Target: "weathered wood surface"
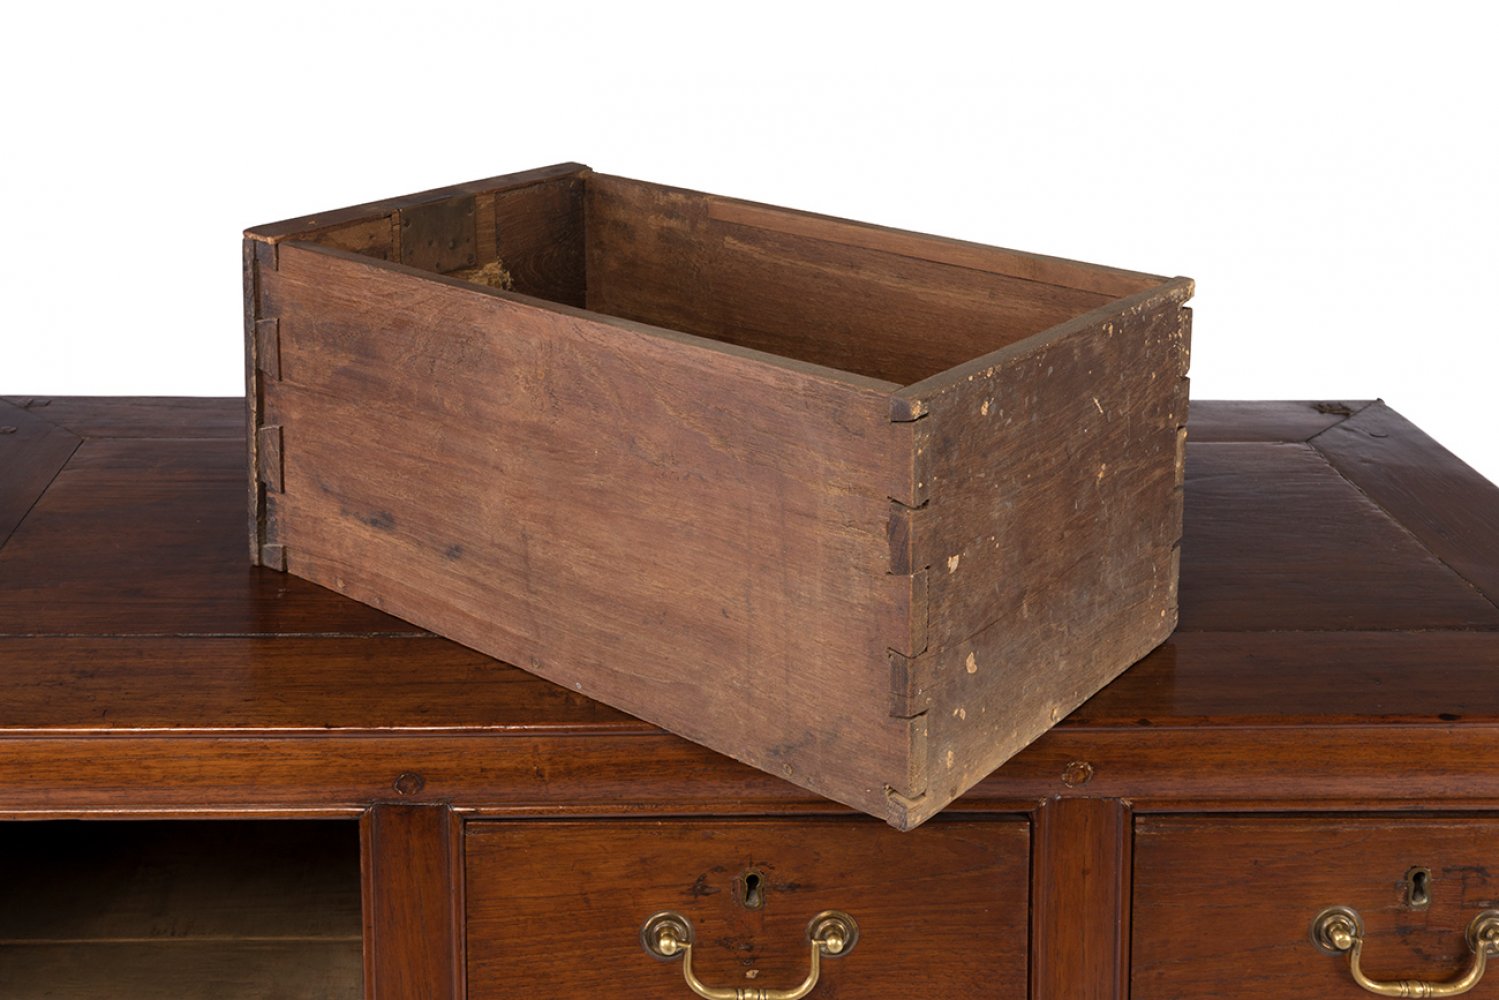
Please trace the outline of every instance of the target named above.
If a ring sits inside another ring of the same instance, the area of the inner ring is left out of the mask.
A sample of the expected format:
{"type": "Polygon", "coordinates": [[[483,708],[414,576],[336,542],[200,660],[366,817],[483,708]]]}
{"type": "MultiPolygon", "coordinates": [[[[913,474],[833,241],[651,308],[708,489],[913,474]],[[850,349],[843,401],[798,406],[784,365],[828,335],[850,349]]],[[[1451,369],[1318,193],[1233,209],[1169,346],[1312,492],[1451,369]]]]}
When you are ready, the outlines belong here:
{"type": "MultiPolygon", "coordinates": [[[[579,163],[560,163],[555,165],[455,185],[257,226],[246,234],[254,240],[273,244],[286,240],[303,240],[317,238],[328,231],[360,224],[368,225],[380,218],[389,218],[402,209],[444,201],[459,197],[484,195],[511,188],[522,187],[586,173],[589,168],[579,163]]],[[[352,245],[341,249],[356,250],[352,245]]]]}
{"type": "Polygon", "coordinates": [[[281,427],[285,493],[266,492],[289,570],[601,700],[833,798],[870,811],[884,811],[886,786],[911,794],[918,723],[889,717],[887,649],[913,653],[911,579],[889,574],[890,498],[908,499],[911,431],[888,420],[888,398],[882,384],[646,331],[454,281],[421,283],[383,262],[286,243],[273,279],[263,273],[264,314],[281,318],[281,380],[264,383],[266,423],[281,427]]]}
{"type": "MultiPolygon", "coordinates": [[[[1275,817],[1253,818],[1153,817],[1141,820],[1136,833],[1134,938],[1131,997],[1137,1000],[1210,996],[1233,1000],[1279,996],[1357,998],[1370,996],[1350,980],[1347,957],[1322,954],[1309,939],[1312,920],[1329,905],[1351,906],[1364,918],[1364,972],[1379,980],[1448,980],[1467,967],[1471,956],[1463,936],[1470,919],[1499,900],[1499,879],[1493,874],[1499,827],[1492,818],[1337,818],[1275,817]],[[1406,873],[1417,865],[1431,871],[1429,908],[1416,910],[1406,903],[1406,873]]],[[[1493,991],[1486,978],[1472,996],[1493,991]]]]}
{"type": "MultiPolygon", "coordinates": [[[[910,258],[955,266],[1098,295],[1110,299],[1126,297],[1158,286],[1163,280],[1160,276],[891,228],[719,196],[706,196],[710,219],[910,258]]],[[[652,185],[661,190],[690,197],[694,192],[652,185]]],[[[640,183],[606,176],[595,179],[620,184],[640,183]]]]}
{"type": "Polygon", "coordinates": [[[1110,301],[1107,295],[893,253],[880,246],[862,246],[837,239],[844,230],[836,221],[766,208],[754,215],[733,209],[727,199],[595,174],[587,181],[587,276],[589,309],[800,359],[905,385],[991,352],[1110,301]],[[773,218],[798,220],[795,226],[766,227],[767,213],[773,218]]]}
{"type": "Polygon", "coordinates": [[[618,178],[560,169],[439,199],[411,197],[394,210],[399,253],[287,241],[288,226],[251,233],[252,561],[306,577],[555,680],[904,828],[919,824],[1161,640],[1173,625],[1189,282],[904,233],[618,178]],[[503,293],[375,262],[382,255],[438,271],[437,258],[473,258],[490,225],[503,293]],[[994,552],[1008,563],[1003,586],[991,589],[983,575],[994,552]],[[967,683],[976,655],[1007,668],[967,683]],[[952,549],[946,576],[921,560],[952,549]],[[952,572],[964,551],[974,568],[952,572]],[[930,728],[946,729],[934,754],[930,728]]]}
{"type": "Polygon", "coordinates": [[[788,820],[779,823],[710,821],[590,822],[513,824],[476,822],[467,825],[470,997],[481,1000],[607,995],[669,997],[688,994],[679,962],[663,963],[645,953],[636,934],[647,916],[674,909],[691,920],[695,933],[694,970],[709,986],[785,988],[800,982],[808,970],[807,923],[824,909],[843,909],[859,924],[859,942],[844,956],[824,960],[816,996],[887,998],[934,996],[1026,995],[1028,824],[1009,816],[984,821],[937,822],[905,835],[866,819],[788,820]],[[746,874],[761,875],[761,906],[744,906],[746,874]],[[579,946],[558,948],[558,936],[579,946]]]}
{"type": "MultiPolygon", "coordinates": [[[[425,776],[418,800],[464,800],[495,814],[754,813],[836,809],[790,786],[476,653],[424,635],[388,636],[392,620],[293,577],[245,567],[236,535],[244,504],[238,440],[185,441],[168,425],[159,440],[89,440],[0,554],[0,700],[8,707],[0,726],[0,810],[323,810],[347,815],[391,794],[401,773],[425,776]]],[[[1398,808],[1499,801],[1499,785],[1471,762],[1499,751],[1499,630],[1492,626],[1385,628],[1407,603],[1408,588],[1363,586],[1371,541],[1286,501],[1285,483],[1306,483],[1305,455],[1271,447],[1252,476],[1231,476],[1249,445],[1193,444],[1189,450],[1188,529],[1181,584],[1189,606],[1218,630],[1181,632],[963,798],[963,808],[1015,807],[1050,795],[1131,796],[1139,808],[1335,806],[1398,808]],[[1286,551],[1311,550],[1327,575],[1323,608],[1352,608],[1380,625],[1348,632],[1333,614],[1307,619],[1298,600],[1278,600],[1286,551]],[[1091,761],[1096,772],[1088,783],[1068,787],[1061,776],[1073,761],[1091,761]]],[[[1452,495],[1429,500],[1484,508],[1488,487],[1463,487],[1460,463],[1435,450],[1410,489],[1458,476],[1452,495]]],[[[1478,600],[1469,582],[1451,573],[1433,578],[1415,607],[1431,612],[1478,600]]],[[[1218,403],[1194,403],[1194,420],[1211,417],[1218,403]]],[[[1312,478],[1342,481],[1323,461],[1312,478]]],[[[237,414],[235,401],[220,400],[224,421],[237,414]]]]}
{"type": "Polygon", "coordinates": [[[928,736],[928,800],[906,805],[912,821],[930,814],[1007,760],[1166,638],[1175,625],[1190,313],[1180,305],[1192,292],[1191,282],[1182,279],[1074,321],[1045,336],[901,391],[915,413],[920,445],[917,468],[926,506],[910,514],[914,566],[925,569],[927,604],[926,649],[909,663],[904,714],[926,713],[928,736]]]}
{"type": "Polygon", "coordinates": [[[548,182],[496,193],[491,211],[496,232],[494,257],[511,277],[517,292],[580,308],[587,306],[584,243],[585,209],[583,180],[578,177],[565,177],[548,182]]]}
{"type": "MultiPolygon", "coordinates": [[[[1192,423],[1217,421],[1227,441],[1190,446],[1181,586],[1190,614],[1214,627],[1181,632],[973,790],[933,825],[906,835],[840,816],[874,832],[837,856],[838,882],[885,893],[919,838],[950,823],[996,829],[976,814],[1034,812],[1038,919],[1061,912],[1062,923],[1035,926],[1032,985],[1101,990],[1135,964],[1137,997],[1236,989],[1251,945],[1274,975],[1305,967],[1319,997],[1346,987],[1346,965],[1316,953],[1286,907],[1287,893],[1359,906],[1371,923],[1370,971],[1438,979],[1461,964],[1461,926],[1494,889],[1461,870],[1494,840],[1488,817],[1396,819],[1397,812],[1499,811],[1499,774],[1480,763],[1499,757],[1499,625],[1480,618],[1486,535],[1456,514],[1494,512],[1493,488],[1399,420],[1367,447],[1392,450],[1399,475],[1349,467],[1369,506],[1348,503],[1349,480],[1311,445],[1275,446],[1306,432],[1300,411],[1194,402],[1192,423]],[[1126,933],[1100,916],[1112,895],[1123,912],[1131,888],[1108,873],[1128,866],[1120,800],[1128,800],[1142,834],[1134,849],[1134,955],[1112,969],[1101,959],[1126,933]],[[1440,878],[1428,924],[1388,910],[1407,866],[1427,863],[1440,878]],[[1383,568],[1379,549],[1408,528],[1411,590],[1383,568]],[[1461,567],[1440,546],[1463,537],[1475,562],[1461,567]],[[1300,552],[1313,552],[1324,582],[1316,586],[1300,552]],[[1086,927],[1065,922],[1074,905],[1093,916],[1086,927]],[[1194,810],[1266,815],[1160,817],[1194,810]],[[1202,935],[1228,921],[1244,935],[1202,935]]],[[[521,837],[541,818],[589,818],[574,854],[636,874],[639,852],[611,836],[623,817],[716,829],[753,825],[767,842],[836,807],[798,788],[485,657],[422,633],[388,636],[389,620],[310,584],[243,564],[241,440],[192,441],[194,420],[233,424],[240,401],[194,404],[198,412],[122,404],[123,422],[155,408],[140,430],[111,430],[109,401],[78,401],[89,431],[70,464],[0,549],[0,816],[360,815],[373,803],[456,804],[473,816],[532,819],[505,827],[521,837]]],[[[337,996],[358,980],[357,943],[344,941],[327,953],[270,944],[227,956],[212,944],[160,944],[177,981],[146,951],[101,953],[81,962],[70,944],[7,947],[0,973],[8,996],[22,976],[80,993],[145,975],[179,996],[230,996],[265,971],[298,970],[309,996],[337,996]]],[[[435,882],[409,873],[454,869],[452,839],[424,837],[417,856],[386,855],[390,904],[435,882]]],[[[398,922],[393,953],[449,954],[455,918],[437,916],[438,944],[412,921],[398,922]]],[[[624,926],[631,959],[652,967],[633,940],[643,910],[624,926]]],[[[973,878],[989,906],[1006,896],[973,878]]],[[[1023,929],[996,946],[1023,948],[1023,929]]]]}

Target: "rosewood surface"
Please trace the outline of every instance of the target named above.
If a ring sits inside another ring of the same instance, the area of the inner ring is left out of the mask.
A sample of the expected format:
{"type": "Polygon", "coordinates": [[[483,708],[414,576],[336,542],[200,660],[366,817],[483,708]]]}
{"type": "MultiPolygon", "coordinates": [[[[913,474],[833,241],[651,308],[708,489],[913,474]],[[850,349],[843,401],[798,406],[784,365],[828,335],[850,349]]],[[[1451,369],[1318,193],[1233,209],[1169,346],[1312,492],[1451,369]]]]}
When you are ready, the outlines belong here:
{"type": "MultiPolygon", "coordinates": [[[[0,550],[0,646],[4,660],[0,752],[13,764],[0,773],[0,810],[134,808],[358,809],[408,770],[427,770],[424,787],[402,798],[508,812],[534,807],[594,814],[646,802],[699,811],[837,807],[598,704],[301,580],[246,565],[237,533],[244,507],[234,401],[17,399],[1,405],[9,422],[81,440],[0,550]]],[[[1212,440],[1189,445],[1181,626],[1169,641],[964,798],[964,807],[985,808],[1052,796],[1122,795],[1159,804],[1346,802],[1379,793],[1405,803],[1499,798],[1499,775],[1470,765],[1499,735],[1499,588],[1484,576],[1499,493],[1381,404],[1346,404],[1357,416],[1325,415],[1309,404],[1205,404],[1193,408],[1212,440]],[[1322,449],[1329,432],[1351,438],[1378,419],[1384,450],[1409,439],[1423,462],[1404,478],[1361,464],[1340,472],[1322,449]],[[1062,771],[1074,759],[1093,763],[1089,782],[1068,785],[1062,771]],[[1465,577],[1444,544],[1478,567],[1465,577]],[[1334,419],[1308,443],[1300,436],[1334,419]]],[[[38,488],[32,446],[20,434],[0,436],[6,500],[38,488]]]]}
{"type": "MultiPolygon", "coordinates": [[[[950,808],[938,823],[1005,831],[1030,816],[1030,979],[1033,997],[1121,996],[1131,975],[1137,996],[1226,994],[1243,957],[1218,948],[1192,963],[1193,933],[1221,913],[1285,976],[1298,968],[1341,991],[1347,967],[1306,944],[1307,909],[1345,901],[1368,912],[1371,972],[1442,979],[1461,963],[1461,926],[1476,906],[1499,902],[1481,866],[1491,866],[1499,748],[1498,492],[1381,403],[1195,404],[1186,471],[1181,625],[1172,638],[950,808]],[[1418,923],[1397,904],[1407,857],[1453,886],[1418,923]],[[1376,867],[1331,862],[1348,834],[1376,867]]],[[[693,816],[703,828],[853,821],[848,810],[570,692],[293,577],[245,565],[240,401],[21,399],[1,404],[0,504],[14,520],[0,553],[0,815],[17,818],[364,816],[366,990],[370,997],[456,996],[467,973],[491,982],[499,952],[477,952],[462,927],[496,910],[514,885],[475,881],[465,905],[463,872],[499,870],[471,847],[522,849],[549,824],[596,831],[601,852],[622,822],[693,816]]],[[[875,826],[874,858],[910,836],[875,826]]]]}

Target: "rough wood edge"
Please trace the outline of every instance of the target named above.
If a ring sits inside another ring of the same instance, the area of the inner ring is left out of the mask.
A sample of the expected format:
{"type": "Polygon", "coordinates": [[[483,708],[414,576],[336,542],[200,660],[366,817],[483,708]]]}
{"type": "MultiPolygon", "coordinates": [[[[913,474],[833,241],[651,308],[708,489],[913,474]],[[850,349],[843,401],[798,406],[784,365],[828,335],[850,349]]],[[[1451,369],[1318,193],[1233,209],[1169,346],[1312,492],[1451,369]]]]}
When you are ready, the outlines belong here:
{"type": "Polygon", "coordinates": [[[1031,354],[1045,349],[1067,338],[1137,314],[1154,310],[1167,303],[1181,306],[1192,297],[1195,287],[1193,279],[1178,276],[1152,288],[1114,301],[995,351],[897,390],[896,398],[902,402],[892,404],[892,410],[919,416],[927,412],[929,399],[955,388],[972,378],[985,375],[1031,354]]]}
{"type": "Polygon", "coordinates": [[[544,167],[448,186],[252,227],[244,232],[247,239],[274,244],[289,239],[305,239],[322,231],[355,223],[372,221],[403,209],[464,196],[485,194],[528,186],[568,176],[587,176],[591,171],[585,164],[565,162],[544,167]]]}
{"type": "Polygon", "coordinates": [[[1020,279],[1031,282],[1119,297],[1134,294],[1162,284],[1165,277],[1068,259],[1015,250],[708,194],[708,218],[727,224],[751,227],[1020,279]]]}
{"type": "MultiPolygon", "coordinates": [[[[449,276],[423,271],[404,265],[314,243],[297,241],[285,243],[281,246],[340,258],[371,269],[393,271],[421,281],[440,283],[470,294],[489,296],[537,311],[562,315],[627,332],[677,343],[688,349],[753,361],[847,388],[862,390],[885,397],[900,388],[897,384],[671,329],[633,321],[516,292],[489,287],[449,276]]],[[[888,399],[881,399],[881,406],[888,407],[888,399]]]]}
{"type": "Polygon", "coordinates": [[[272,362],[268,355],[271,345],[275,345],[274,367],[279,378],[279,322],[264,315],[262,271],[276,269],[279,257],[276,246],[247,239],[243,241],[243,287],[247,461],[247,537],[251,564],[284,569],[284,555],[272,534],[269,504],[262,469],[264,388],[262,383],[272,362]]]}

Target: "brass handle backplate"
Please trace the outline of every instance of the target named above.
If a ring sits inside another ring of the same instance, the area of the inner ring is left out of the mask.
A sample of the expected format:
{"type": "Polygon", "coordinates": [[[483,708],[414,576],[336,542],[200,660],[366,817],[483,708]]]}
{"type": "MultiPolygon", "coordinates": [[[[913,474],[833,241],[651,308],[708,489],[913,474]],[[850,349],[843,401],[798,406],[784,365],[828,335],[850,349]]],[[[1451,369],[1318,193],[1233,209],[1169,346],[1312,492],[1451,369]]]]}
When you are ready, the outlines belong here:
{"type": "Polygon", "coordinates": [[[1362,919],[1356,911],[1346,906],[1334,906],[1325,910],[1313,920],[1312,939],[1319,948],[1330,955],[1347,954],[1351,976],[1355,983],[1367,991],[1381,996],[1415,998],[1449,997],[1465,993],[1474,988],[1483,976],[1488,958],[1499,955],[1499,910],[1486,910],[1479,913],[1468,926],[1466,936],[1472,958],[1466,971],[1455,978],[1444,982],[1413,980],[1383,982],[1370,979],[1363,973],[1361,966],[1364,931],[1362,919]]]}
{"type": "Polygon", "coordinates": [[[665,962],[682,957],[684,980],[691,991],[706,1000],[800,1000],[811,992],[819,980],[822,956],[837,957],[848,953],[858,940],[858,926],[851,916],[831,909],[818,914],[808,923],[807,936],[810,947],[810,970],[802,983],[790,989],[776,989],[764,987],[740,987],[718,988],[707,986],[698,979],[692,968],[693,931],[690,922],[680,913],[664,911],[649,917],[639,932],[642,946],[651,955],[665,962]]]}

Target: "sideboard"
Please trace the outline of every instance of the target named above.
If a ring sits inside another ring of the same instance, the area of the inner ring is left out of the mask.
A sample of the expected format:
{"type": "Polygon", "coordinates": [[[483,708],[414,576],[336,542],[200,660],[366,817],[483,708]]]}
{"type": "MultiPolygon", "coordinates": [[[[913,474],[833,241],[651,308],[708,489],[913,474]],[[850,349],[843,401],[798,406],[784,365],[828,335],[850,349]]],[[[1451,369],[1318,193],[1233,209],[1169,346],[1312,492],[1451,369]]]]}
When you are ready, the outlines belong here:
{"type": "MultiPolygon", "coordinates": [[[[1362,996],[1348,953],[1372,982],[1471,980],[1498,941],[1499,821],[1499,491],[1381,402],[1194,402],[1189,429],[1180,627],[1169,641],[935,819],[905,834],[318,586],[246,564],[243,405],[237,399],[12,397],[0,405],[0,817],[9,870],[0,899],[0,996],[367,997],[371,1000],[690,996],[684,965],[710,995],[751,998],[810,988],[809,997],[1249,998],[1362,996]]],[[[1478,981],[1473,996],[1499,996],[1499,982],[1478,981]]]]}

